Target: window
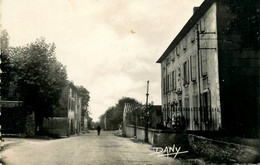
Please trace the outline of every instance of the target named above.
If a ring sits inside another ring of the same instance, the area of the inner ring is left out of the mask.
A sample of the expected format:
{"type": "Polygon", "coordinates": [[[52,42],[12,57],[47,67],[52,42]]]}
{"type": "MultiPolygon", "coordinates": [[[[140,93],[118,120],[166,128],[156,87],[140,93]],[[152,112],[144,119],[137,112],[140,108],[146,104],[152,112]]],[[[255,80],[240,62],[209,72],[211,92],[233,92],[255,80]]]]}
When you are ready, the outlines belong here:
{"type": "Polygon", "coordinates": [[[180,54],[180,45],[177,45],[176,48],[176,55],[179,56],[180,54]]]}
{"type": "Polygon", "coordinates": [[[191,32],[191,38],[190,36],[191,43],[195,43],[196,29],[197,28],[193,28],[191,32]]]}
{"type": "Polygon", "coordinates": [[[168,105],[164,104],[164,108],[165,118],[166,123],[167,121],[168,111],[167,110],[167,106],[168,105]]]}
{"type": "MultiPolygon", "coordinates": [[[[203,77],[207,76],[208,68],[208,53],[207,49],[202,49],[201,52],[201,72],[202,76],[205,76],[203,77]]],[[[203,47],[203,48],[207,48],[208,46],[208,45],[206,42],[203,47]]]]}
{"type": "Polygon", "coordinates": [[[172,90],[175,91],[176,89],[176,74],[174,70],[172,73],[172,90]]]}
{"type": "Polygon", "coordinates": [[[169,75],[167,75],[166,86],[166,93],[170,92],[169,91],[169,75]]]}
{"type": "Polygon", "coordinates": [[[182,108],[182,101],[180,97],[178,101],[179,108],[182,108]]]}
{"type": "Polygon", "coordinates": [[[166,94],[166,81],[164,77],[163,80],[163,94],[166,94]]]}
{"type": "Polygon", "coordinates": [[[187,38],[186,36],[183,40],[183,51],[185,52],[187,49],[187,38]]]}
{"type": "Polygon", "coordinates": [[[204,33],[206,31],[206,27],[204,26],[206,26],[206,22],[205,18],[202,18],[200,21],[200,33],[204,33]]]}
{"type": "Polygon", "coordinates": [[[189,82],[189,69],[188,60],[186,60],[183,64],[183,74],[184,78],[183,76],[184,82],[183,86],[184,84],[184,86],[188,84],[189,82]]]}
{"type": "Polygon", "coordinates": [[[204,92],[202,95],[202,107],[207,108],[209,108],[211,106],[210,101],[210,96],[209,92],[204,92]]]}
{"type": "Polygon", "coordinates": [[[169,73],[169,93],[172,89],[172,83],[171,79],[172,77],[171,73],[169,73]]]}
{"type": "Polygon", "coordinates": [[[193,95],[193,107],[196,108],[198,107],[198,95],[196,94],[197,95],[193,95]]]}
{"type": "Polygon", "coordinates": [[[175,60],[175,50],[173,50],[171,54],[172,54],[172,60],[171,60],[173,64],[175,60]]]}
{"type": "Polygon", "coordinates": [[[197,62],[196,58],[196,54],[192,54],[194,55],[191,55],[190,59],[191,63],[190,61],[191,65],[191,81],[196,81],[197,73],[196,60],[197,62]]]}
{"type": "Polygon", "coordinates": [[[198,91],[198,87],[197,83],[193,83],[193,93],[197,93],[198,91]]]}
{"type": "Polygon", "coordinates": [[[189,97],[188,96],[184,98],[184,104],[185,108],[189,108],[189,97]]]}
{"type": "Polygon", "coordinates": [[[167,67],[170,63],[170,57],[167,57],[166,60],[166,65],[167,67]]]}

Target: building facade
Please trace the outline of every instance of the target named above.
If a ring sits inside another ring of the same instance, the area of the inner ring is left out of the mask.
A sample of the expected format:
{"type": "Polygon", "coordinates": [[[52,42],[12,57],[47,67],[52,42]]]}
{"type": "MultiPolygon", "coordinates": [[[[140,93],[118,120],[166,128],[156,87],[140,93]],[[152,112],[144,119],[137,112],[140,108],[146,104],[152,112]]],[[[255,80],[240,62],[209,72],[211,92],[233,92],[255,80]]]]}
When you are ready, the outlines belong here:
{"type": "Polygon", "coordinates": [[[249,130],[244,132],[248,135],[259,135],[260,103],[260,86],[259,82],[260,64],[260,55],[259,50],[244,49],[239,48],[239,34],[235,33],[225,34],[225,30],[230,26],[229,23],[234,16],[227,5],[215,0],[205,0],[200,7],[194,9],[194,13],[176,37],[158,60],[157,63],[161,63],[161,85],[162,109],[164,116],[164,125],[171,128],[176,122],[176,118],[181,117],[185,122],[185,129],[194,131],[199,130],[232,130],[235,132],[241,132],[241,128],[246,128],[249,130]],[[248,123],[246,121],[254,119],[254,122],[248,123]],[[249,84],[244,83],[249,82],[249,84]]]}
{"type": "Polygon", "coordinates": [[[81,131],[81,113],[82,107],[81,102],[81,98],[78,96],[77,89],[73,84],[73,83],[69,82],[66,88],[65,87],[63,91],[60,100],[60,104],[59,108],[56,108],[52,117],[51,117],[44,119],[44,123],[43,125],[45,130],[48,134],[53,135],[59,137],[64,137],[69,136],[75,134],[79,134],[81,131]]]}
{"type": "Polygon", "coordinates": [[[68,104],[68,115],[69,125],[70,131],[69,129],[70,134],[79,133],[80,133],[81,129],[81,98],[78,97],[77,90],[75,87],[70,85],[68,91],[69,89],[68,104]]]}

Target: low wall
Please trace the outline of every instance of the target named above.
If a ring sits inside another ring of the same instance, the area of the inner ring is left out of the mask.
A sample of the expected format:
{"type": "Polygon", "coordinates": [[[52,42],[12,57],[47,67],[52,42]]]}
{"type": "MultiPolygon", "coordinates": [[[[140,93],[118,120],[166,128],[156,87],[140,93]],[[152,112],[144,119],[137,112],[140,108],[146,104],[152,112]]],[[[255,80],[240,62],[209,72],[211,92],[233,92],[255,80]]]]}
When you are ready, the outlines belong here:
{"type": "Polygon", "coordinates": [[[68,136],[68,119],[63,117],[56,117],[52,118],[44,119],[43,125],[44,129],[48,134],[58,137],[64,137],[68,136]]]}
{"type": "Polygon", "coordinates": [[[255,163],[260,161],[259,156],[260,155],[259,151],[255,148],[243,145],[242,145],[215,140],[209,139],[204,137],[193,135],[189,134],[191,135],[188,135],[188,142],[190,147],[193,151],[195,153],[201,156],[203,156],[214,162],[218,161],[219,162],[223,162],[232,163],[236,162],[237,163],[255,163]]]}
{"type": "MultiPolygon", "coordinates": [[[[149,127],[148,132],[148,142],[154,146],[162,147],[171,146],[174,144],[178,145],[178,146],[183,148],[187,148],[186,143],[187,145],[187,136],[185,132],[181,131],[160,130],[154,129],[150,129],[149,127]]],[[[136,138],[144,141],[145,137],[145,128],[143,127],[137,126],[136,129],[136,138]]],[[[126,128],[126,136],[129,137],[134,137],[134,125],[127,125],[126,128]]]]}
{"type": "MultiPolygon", "coordinates": [[[[210,139],[200,136],[193,135],[183,131],[158,130],[152,129],[148,129],[148,139],[149,143],[156,147],[170,147],[174,145],[181,147],[181,150],[187,150],[191,153],[193,153],[198,156],[207,158],[209,161],[223,163],[223,162],[230,163],[255,163],[260,161],[260,151],[253,147],[231,143],[210,139]]],[[[144,140],[145,136],[145,128],[137,126],[136,135],[136,139],[144,140]]],[[[126,137],[134,137],[134,125],[126,125],[126,137]]]]}
{"type": "MultiPolygon", "coordinates": [[[[143,127],[137,126],[136,128],[136,138],[141,140],[144,141],[145,139],[145,128],[143,127]]],[[[133,125],[127,125],[126,128],[126,136],[129,137],[133,137],[135,136],[134,134],[135,126],[133,125]]],[[[154,132],[150,129],[148,129],[148,141],[150,144],[154,144],[153,143],[154,132]]]]}

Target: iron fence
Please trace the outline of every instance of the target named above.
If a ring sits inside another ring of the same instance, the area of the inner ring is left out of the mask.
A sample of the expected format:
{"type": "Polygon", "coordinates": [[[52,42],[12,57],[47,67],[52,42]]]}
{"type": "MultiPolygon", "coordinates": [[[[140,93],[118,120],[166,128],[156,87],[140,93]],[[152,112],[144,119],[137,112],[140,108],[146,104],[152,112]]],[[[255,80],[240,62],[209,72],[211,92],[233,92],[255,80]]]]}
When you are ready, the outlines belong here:
{"type": "Polygon", "coordinates": [[[221,113],[219,108],[208,108],[202,107],[200,108],[166,108],[162,110],[163,114],[155,113],[151,111],[146,112],[144,108],[137,109],[133,109],[127,112],[126,116],[126,120],[127,124],[129,124],[139,126],[145,126],[146,122],[148,122],[149,127],[156,128],[158,128],[155,126],[160,126],[161,129],[162,123],[166,129],[180,130],[201,131],[215,131],[220,129],[221,125],[221,113]],[[163,116],[163,124],[162,122],[161,117],[162,119],[162,114],[163,116]]]}
{"type": "Polygon", "coordinates": [[[164,122],[166,126],[172,128],[172,129],[185,130],[190,130],[194,131],[201,130],[201,131],[205,130],[209,131],[214,130],[219,130],[219,129],[221,125],[221,118],[220,109],[218,108],[200,107],[202,108],[176,108],[164,109],[163,114],[164,112],[164,122]]]}

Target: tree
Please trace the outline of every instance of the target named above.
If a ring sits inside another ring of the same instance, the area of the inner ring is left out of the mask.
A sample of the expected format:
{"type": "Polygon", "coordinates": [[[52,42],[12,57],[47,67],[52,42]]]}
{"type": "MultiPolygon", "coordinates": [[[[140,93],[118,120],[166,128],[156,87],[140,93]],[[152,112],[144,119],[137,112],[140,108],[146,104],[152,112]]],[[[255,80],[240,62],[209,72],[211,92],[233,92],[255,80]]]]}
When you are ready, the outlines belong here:
{"type": "Polygon", "coordinates": [[[10,58],[9,38],[9,36],[6,30],[2,30],[0,34],[0,46],[1,52],[0,54],[1,62],[0,66],[2,71],[1,78],[1,93],[2,99],[7,100],[17,100],[17,96],[16,98],[15,93],[14,91],[15,87],[14,81],[15,77],[14,67],[13,69],[10,58]]]}
{"type": "Polygon", "coordinates": [[[43,38],[40,38],[24,47],[17,48],[13,50],[12,60],[17,71],[17,91],[20,95],[20,99],[23,103],[24,107],[30,112],[34,112],[35,116],[36,128],[39,127],[41,131],[44,116],[45,117],[52,116],[55,106],[59,103],[59,99],[61,95],[62,91],[66,85],[66,81],[67,77],[66,69],[61,63],[56,60],[55,53],[55,44],[47,44],[43,38]]]}
{"type": "Polygon", "coordinates": [[[241,48],[247,48],[256,49],[256,50],[260,48],[260,26],[259,28],[260,20],[260,1],[258,0],[221,0],[221,2],[229,6],[229,7],[231,11],[234,16],[233,19],[228,23],[230,24],[229,29],[226,29],[227,33],[237,33],[241,36],[241,40],[240,44],[241,48]]]}
{"type": "Polygon", "coordinates": [[[86,112],[88,116],[89,114],[89,112],[87,112],[87,108],[90,97],[89,95],[89,91],[85,88],[82,86],[78,86],[77,89],[78,93],[78,97],[82,98],[81,99],[82,109],[81,113],[82,113],[81,115],[82,117],[86,115],[86,112]]]}
{"type": "Polygon", "coordinates": [[[137,99],[126,97],[121,97],[123,98],[119,99],[117,104],[116,105],[109,108],[108,109],[104,114],[100,116],[100,122],[102,127],[104,123],[104,119],[106,118],[106,121],[107,129],[118,129],[118,127],[123,121],[123,115],[124,107],[125,103],[128,103],[133,104],[137,106],[141,106],[141,103],[136,100],[137,99]]]}
{"type": "Polygon", "coordinates": [[[82,106],[88,106],[89,98],[90,100],[89,92],[85,87],[81,86],[79,86],[78,88],[77,86],[78,92],[78,96],[81,98],[82,106]]]}

